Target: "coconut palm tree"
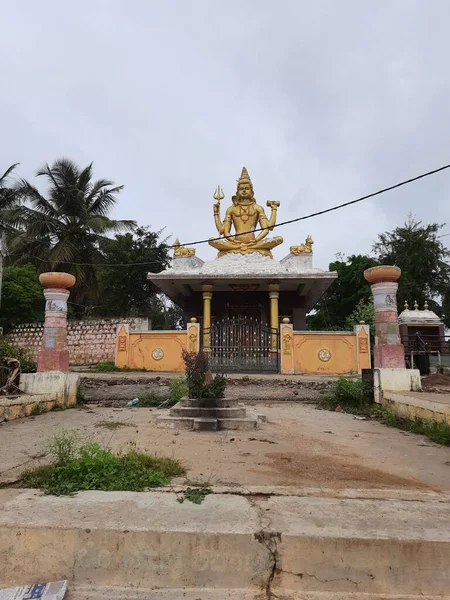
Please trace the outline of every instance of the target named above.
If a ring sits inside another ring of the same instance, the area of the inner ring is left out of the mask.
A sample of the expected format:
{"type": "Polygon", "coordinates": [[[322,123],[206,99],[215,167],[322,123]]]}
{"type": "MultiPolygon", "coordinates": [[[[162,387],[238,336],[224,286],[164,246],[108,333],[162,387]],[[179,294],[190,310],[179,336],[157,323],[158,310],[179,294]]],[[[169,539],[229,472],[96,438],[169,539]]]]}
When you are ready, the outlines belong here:
{"type": "Polygon", "coordinates": [[[17,163],[10,166],[3,174],[0,178],[0,304],[3,278],[3,265],[4,259],[7,253],[6,239],[7,233],[14,230],[17,213],[17,209],[20,203],[20,197],[14,188],[9,186],[9,176],[19,163],[17,163]]]}
{"type": "Polygon", "coordinates": [[[97,301],[98,283],[96,266],[102,263],[103,257],[100,247],[107,234],[131,230],[137,225],[132,220],[112,220],[108,216],[117,202],[117,196],[124,186],[115,186],[111,181],[104,179],[93,181],[93,170],[92,163],[81,170],[73,161],[63,158],[55,161],[50,167],[47,163],[37,173],[37,177],[45,178],[49,186],[46,194],[42,195],[38,189],[25,180],[20,181],[18,192],[27,203],[21,211],[21,232],[14,237],[13,244],[16,254],[20,254],[20,261],[35,262],[41,272],[48,270],[64,271],[75,275],[77,282],[71,294],[71,300],[77,303],[97,301]]]}

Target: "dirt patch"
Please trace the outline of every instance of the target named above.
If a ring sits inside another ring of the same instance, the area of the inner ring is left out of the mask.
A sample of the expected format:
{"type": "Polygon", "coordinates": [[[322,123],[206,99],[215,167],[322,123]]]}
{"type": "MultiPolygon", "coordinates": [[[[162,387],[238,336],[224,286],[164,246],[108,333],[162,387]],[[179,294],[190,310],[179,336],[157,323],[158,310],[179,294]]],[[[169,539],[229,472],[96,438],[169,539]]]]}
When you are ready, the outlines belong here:
{"type": "Polygon", "coordinates": [[[441,393],[450,391],[450,375],[435,373],[423,378],[422,379],[422,387],[424,391],[441,393]]]}
{"type": "Polygon", "coordinates": [[[348,457],[323,455],[304,452],[272,453],[265,455],[274,461],[269,466],[269,470],[277,472],[272,475],[280,477],[280,484],[287,485],[300,483],[306,486],[315,486],[319,480],[327,487],[340,488],[351,488],[357,486],[368,488],[391,487],[411,487],[425,489],[430,487],[421,483],[416,479],[410,479],[392,475],[383,471],[365,466],[359,462],[356,456],[353,463],[348,457]]]}

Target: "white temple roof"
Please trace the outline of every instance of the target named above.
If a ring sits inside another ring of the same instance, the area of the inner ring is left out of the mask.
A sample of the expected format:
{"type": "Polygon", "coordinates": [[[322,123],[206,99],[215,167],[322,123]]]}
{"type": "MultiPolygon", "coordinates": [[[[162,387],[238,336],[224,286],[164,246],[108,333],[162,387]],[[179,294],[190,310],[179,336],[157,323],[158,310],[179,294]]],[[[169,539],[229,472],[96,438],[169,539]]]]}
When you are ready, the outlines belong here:
{"type": "Polygon", "coordinates": [[[405,309],[400,313],[399,318],[399,324],[404,324],[408,325],[412,324],[417,325],[441,325],[442,323],[441,319],[433,311],[429,310],[413,310],[405,309]]]}
{"type": "Polygon", "coordinates": [[[162,272],[166,274],[171,273],[175,275],[183,274],[190,275],[196,274],[208,276],[233,275],[256,275],[260,274],[269,275],[298,274],[298,275],[327,273],[322,269],[312,267],[312,255],[295,256],[289,255],[280,261],[271,258],[257,253],[247,254],[245,255],[230,253],[211,261],[204,262],[196,257],[174,259],[172,267],[162,272]]]}

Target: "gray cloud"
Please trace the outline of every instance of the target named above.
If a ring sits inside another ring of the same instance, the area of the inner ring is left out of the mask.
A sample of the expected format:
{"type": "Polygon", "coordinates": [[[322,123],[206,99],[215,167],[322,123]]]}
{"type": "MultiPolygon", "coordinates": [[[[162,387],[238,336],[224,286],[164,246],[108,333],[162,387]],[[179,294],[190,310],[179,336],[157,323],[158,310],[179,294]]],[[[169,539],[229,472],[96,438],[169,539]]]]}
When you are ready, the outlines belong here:
{"type": "MultiPolygon", "coordinates": [[[[19,0],[3,10],[0,46],[2,81],[1,112],[3,116],[0,169],[20,160],[20,174],[30,179],[40,164],[65,155],[82,164],[94,160],[96,176],[107,177],[126,186],[115,214],[116,218],[134,218],[188,241],[215,235],[211,197],[217,182],[222,184],[229,202],[242,166],[246,165],[254,183],[256,198],[263,204],[267,198],[281,200],[281,221],[349,200],[450,161],[447,143],[450,132],[449,76],[447,67],[450,6],[446,1],[396,0],[380,3],[348,1],[253,0],[220,2],[216,0],[136,0],[80,1],[71,5],[53,0],[19,0]]],[[[286,254],[290,244],[302,242],[310,232],[315,240],[316,265],[326,267],[336,253],[368,252],[377,233],[402,223],[410,211],[425,221],[447,221],[450,176],[447,172],[365,203],[278,230],[285,240],[276,257],[286,254]]],[[[215,250],[204,245],[196,253],[205,258],[214,258],[215,250]]]]}

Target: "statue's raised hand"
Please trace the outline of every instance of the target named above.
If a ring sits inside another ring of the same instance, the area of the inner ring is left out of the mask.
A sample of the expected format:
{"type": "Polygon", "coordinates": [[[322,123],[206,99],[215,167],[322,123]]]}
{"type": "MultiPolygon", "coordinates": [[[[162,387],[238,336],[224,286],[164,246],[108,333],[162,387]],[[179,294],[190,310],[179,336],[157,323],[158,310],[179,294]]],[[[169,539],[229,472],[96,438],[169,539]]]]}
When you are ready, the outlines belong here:
{"type": "Polygon", "coordinates": [[[278,201],[273,201],[267,200],[266,204],[268,208],[274,209],[278,208],[280,206],[280,202],[278,201]]]}

